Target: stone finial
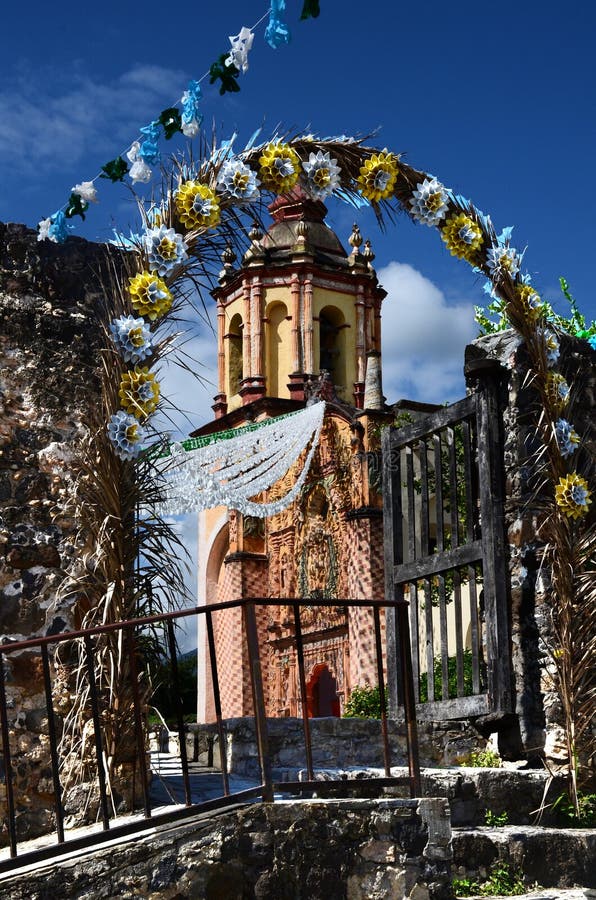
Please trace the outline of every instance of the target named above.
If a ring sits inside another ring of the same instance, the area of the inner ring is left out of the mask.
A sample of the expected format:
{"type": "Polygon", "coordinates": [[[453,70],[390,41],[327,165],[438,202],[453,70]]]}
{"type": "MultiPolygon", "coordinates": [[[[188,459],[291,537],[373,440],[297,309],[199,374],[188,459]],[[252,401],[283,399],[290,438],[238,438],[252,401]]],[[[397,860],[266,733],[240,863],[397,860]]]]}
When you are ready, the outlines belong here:
{"type": "Polygon", "coordinates": [[[234,263],[237,258],[237,256],[229,242],[222,253],[221,257],[223,264],[223,268],[220,272],[218,277],[221,284],[227,279],[226,278],[232,275],[234,270],[234,263]]]}
{"type": "Polygon", "coordinates": [[[296,232],[297,238],[301,243],[305,243],[307,239],[309,230],[309,224],[303,219],[298,221],[296,228],[296,232]]]}
{"type": "Polygon", "coordinates": [[[369,264],[371,264],[375,258],[375,254],[372,249],[371,242],[368,238],[365,242],[365,248],[362,254],[369,264]]]}
{"type": "Polygon", "coordinates": [[[353,249],[353,253],[358,253],[363,239],[358,225],[354,223],[352,232],[349,238],[348,237],[348,242],[353,249]]]}
{"type": "Polygon", "coordinates": [[[222,254],[222,260],[225,268],[231,268],[236,260],[237,256],[230,243],[228,243],[222,254]]]}
{"type": "Polygon", "coordinates": [[[248,234],[248,238],[250,239],[253,244],[258,244],[263,237],[263,232],[256,221],[254,221],[251,229],[248,234]]]}

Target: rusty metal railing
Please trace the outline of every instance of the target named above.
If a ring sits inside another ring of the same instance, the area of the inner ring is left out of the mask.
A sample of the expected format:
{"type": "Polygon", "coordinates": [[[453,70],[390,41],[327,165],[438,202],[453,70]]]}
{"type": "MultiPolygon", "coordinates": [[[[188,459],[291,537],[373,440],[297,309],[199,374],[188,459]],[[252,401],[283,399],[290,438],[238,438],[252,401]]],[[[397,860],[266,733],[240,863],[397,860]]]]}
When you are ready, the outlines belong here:
{"type": "MultiPolygon", "coordinates": [[[[249,598],[200,607],[0,645],[0,738],[4,777],[6,818],[4,823],[10,857],[0,858],[0,872],[109,839],[141,832],[145,828],[260,798],[264,802],[274,802],[276,792],[308,794],[308,790],[321,789],[321,782],[316,782],[308,706],[301,606],[371,609],[373,632],[371,644],[374,648],[381,710],[382,760],[385,778],[372,780],[380,786],[398,782],[391,778],[391,755],[386,713],[385,664],[380,610],[392,609],[407,622],[407,603],[357,599],[249,598]],[[33,849],[23,848],[17,825],[20,799],[15,779],[14,762],[15,722],[11,720],[11,706],[7,701],[7,685],[5,671],[8,661],[25,652],[38,653],[41,659],[42,685],[45,700],[55,828],[55,842],[33,849]],[[61,644],[79,640],[85,646],[84,663],[89,692],[89,717],[93,724],[95,768],[94,780],[99,794],[97,821],[102,829],[81,835],[65,835],[65,814],[61,767],[61,746],[56,727],[55,690],[52,681],[53,653],[61,644]],[[303,727],[306,781],[277,783],[273,781],[256,608],[276,606],[292,607],[294,634],[303,727]],[[212,695],[221,760],[221,796],[213,800],[193,801],[179,678],[175,625],[192,616],[204,617],[210,669],[212,695]],[[120,634],[126,647],[132,699],[132,720],[142,792],[142,816],[125,822],[110,808],[106,761],[108,749],[103,746],[101,719],[106,714],[98,684],[96,657],[97,642],[103,635],[120,634]],[[146,628],[163,628],[171,673],[172,691],[176,698],[176,728],[179,742],[184,801],[173,809],[156,809],[151,797],[147,757],[146,703],[139,688],[140,636],[146,628]],[[222,711],[220,668],[224,661],[217,658],[213,616],[221,611],[241,608],[252,692],[253,713],[259,760],[260,782],[250,789],[231,791],[225,748],[225,727],[222,711]]],[[[412,704],[405,710],[410,796],[420,796],[420,775],[415,721],[412,704]]],[[[401,665],[409,656],[409,634],[402,628],[401,665]]],[[[411,665],[401,675],[411,682],[411,665]]],[[[343,794],[349,793],[350,784],[342,781],[343,794]]]]}

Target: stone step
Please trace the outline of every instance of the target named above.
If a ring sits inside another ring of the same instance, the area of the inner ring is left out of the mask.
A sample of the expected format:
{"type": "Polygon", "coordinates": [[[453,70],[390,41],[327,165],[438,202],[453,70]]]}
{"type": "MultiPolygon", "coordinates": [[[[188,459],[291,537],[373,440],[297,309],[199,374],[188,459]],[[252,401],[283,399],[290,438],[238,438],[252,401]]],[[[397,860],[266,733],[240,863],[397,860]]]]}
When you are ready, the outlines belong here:
{"type": "Polygon", "coordinates": [[[585,888],[596,889],[596,829],[569,829],[534,826],[505,826],[497,828],[485,827],[453,829],[453,860],[452,871],[455,878],[477,878],[485,880],[494,862],[507,862],[513,871],[520,870],[528,884],[536,884],[544,888],[570,888],[579,885],[585,888]]]}

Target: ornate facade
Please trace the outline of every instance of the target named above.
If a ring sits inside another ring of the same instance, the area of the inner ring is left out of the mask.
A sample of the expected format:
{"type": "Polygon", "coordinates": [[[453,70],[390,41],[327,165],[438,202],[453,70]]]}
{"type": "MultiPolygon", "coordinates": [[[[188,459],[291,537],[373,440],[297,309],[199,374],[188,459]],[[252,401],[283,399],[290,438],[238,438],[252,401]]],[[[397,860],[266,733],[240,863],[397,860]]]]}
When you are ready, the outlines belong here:
{"type": "MultiPolygon", "coordinates": [[[[304,597],[301,614],[310,716],[339,715],[352,686],[376,682],[372,614],[346,609],[341,598],[383,598],[382,500],[378,488],[379,427],[391,416],[384,407],[380,379],[381,303],[385,295],[372,266],[374,255],[354,225],[349,255],[324,220],[325,206],[296,190],[270,205],[273,223],[265,234],[256,227],[250,232],[251,245],[238,267],[232,250],[226,251],[218,288],[214,291],[218,326],[218,390],[213,408],[216,418],[194,434],[209,434],[301,408],[311,396],[327,400],[327,407],[320,442],[300,497],[287,509],[262,521],[220,508],[201,514],[199,526],[199,603],[212,603],[244,597],[304,597]],[[310,598],[337,600],[337,604],[315,609],[307,603],[310,598]]],[[[301,713],[292,606],[257,606],[269,715],[290,717],[301,713]]],[[[214,633],[220,672],[223,716],[228,717],[253,713],[241,614],[233,610],[214,613],[214,633]]],[[[198,716],[205,721],[213,718],[206,651],[203,655],[207,688],[198,716]]],[[[268,500],[285,494],[296,475],[292,470],[269,493],[268,500]]],[[[199,635],[200,653],[206,637],[199,635]]]]}

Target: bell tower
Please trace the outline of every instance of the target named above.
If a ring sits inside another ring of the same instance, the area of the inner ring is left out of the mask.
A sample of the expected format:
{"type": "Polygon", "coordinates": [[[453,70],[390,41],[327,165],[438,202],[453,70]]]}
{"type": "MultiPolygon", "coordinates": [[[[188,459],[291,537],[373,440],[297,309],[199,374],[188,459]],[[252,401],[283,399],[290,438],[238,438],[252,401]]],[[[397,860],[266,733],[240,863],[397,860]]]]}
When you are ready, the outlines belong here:
{"type": "Polygon", "coordinates": [[[213,407],[216,419],[264,397],[304,402],[306,384],[326,371],[340,400],[359,409],[363,409],[368,360],[374,359],[369,376],[380,371],[379,358],[381,343],[381,304],[386,292],[380,287],[372,263],[375,257],[367,240],[362,251],[362,234],[355,224],[349,240],[351,251],[348,255],[338,238],[325,222],[326,205],[309,197],[298,187],[276,200],[268,207],[274,221],[265,234],[256,224],[249,233],[250,245],[238,267],[236,256],[230,246],[224,252],[219,284],[213,293],[217,306],[218,362],[218,390],[213,407]]]}

